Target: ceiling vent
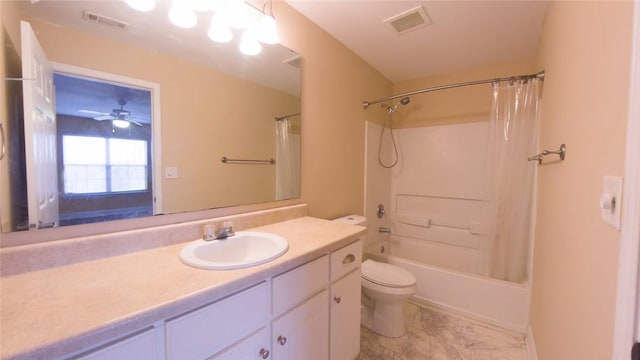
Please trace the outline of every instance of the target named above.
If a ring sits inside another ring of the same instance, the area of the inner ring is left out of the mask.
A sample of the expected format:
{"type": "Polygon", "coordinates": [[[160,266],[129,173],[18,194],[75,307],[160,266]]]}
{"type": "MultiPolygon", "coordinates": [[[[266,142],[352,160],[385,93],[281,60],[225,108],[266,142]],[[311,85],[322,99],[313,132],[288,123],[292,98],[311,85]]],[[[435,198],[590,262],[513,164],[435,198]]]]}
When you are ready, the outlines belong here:
{"type": "Polygon", "coordinates": [[[396,32],[400,34],[423,27],[425,27],[432,24],[432,22],[425,10],[422,6],[418,6],[418,7],[411,9],[399,14],[392,17],[388,18],[383,21],[384,23],[388,23],[396,32]]]}
{"type": "Polygon", "coordinates": [[[292,66],[295,68],[300,68],[301,62],[301,56],[299,55],[297,55],[293,57],[285,60],[282,62],[292,66]]]}
{"type": "Polygon", "coordinates": [[[105,25],[122,30],[126,30],[129,24],[122,21],[101,15],[85,10],[83,13],[83,19],[86,21],[105,25]]]}

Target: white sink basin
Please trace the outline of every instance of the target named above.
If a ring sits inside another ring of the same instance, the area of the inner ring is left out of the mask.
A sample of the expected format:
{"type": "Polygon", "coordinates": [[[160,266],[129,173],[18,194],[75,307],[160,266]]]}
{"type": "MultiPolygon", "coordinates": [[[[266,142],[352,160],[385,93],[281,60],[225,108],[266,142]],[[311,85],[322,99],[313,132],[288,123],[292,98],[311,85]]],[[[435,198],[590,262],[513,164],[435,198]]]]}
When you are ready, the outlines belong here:
{"type": "Polygon", "coordinates": [[[180,257],[185,264],[199,268],[221,270],[244,268],[253,266],[265,263],[277,258],[283,254],[288,250],[288,243],[286,239],[278,235],[261,232],[251,232],[241,231],[226,239],[220,240],[205,241],[201,239],[190,243],[181,250],[180,257]]]}

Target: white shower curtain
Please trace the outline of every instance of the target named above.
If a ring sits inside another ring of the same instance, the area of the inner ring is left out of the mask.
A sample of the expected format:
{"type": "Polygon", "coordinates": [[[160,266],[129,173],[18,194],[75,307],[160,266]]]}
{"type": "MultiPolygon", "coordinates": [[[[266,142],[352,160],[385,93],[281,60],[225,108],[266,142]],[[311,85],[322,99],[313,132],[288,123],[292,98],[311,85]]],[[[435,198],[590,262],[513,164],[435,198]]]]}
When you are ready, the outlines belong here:
{"type": "Polygon", "coordinates": [[[276,121],[276,200],[296,198],[300,196],[300,181],[299,183],[300,171],[299,167],[300,161],[300,134],[293,131],[290,119],[286,118],[281,120],[276,121]]]}
{"type": "Polygon", "coordinates": [[[487,171],[484,198],[488,200],[484,209],[484,218],[488,239],[488,275],[494,278],[516,282],[521,282],[527,279],[528,257],[532,232],[533,196],[535,170],[538,162],[529,162],[527,158],[537,153],[541,81],[536,79],[493,83],[493,105],[486,166],[487,171]]]}

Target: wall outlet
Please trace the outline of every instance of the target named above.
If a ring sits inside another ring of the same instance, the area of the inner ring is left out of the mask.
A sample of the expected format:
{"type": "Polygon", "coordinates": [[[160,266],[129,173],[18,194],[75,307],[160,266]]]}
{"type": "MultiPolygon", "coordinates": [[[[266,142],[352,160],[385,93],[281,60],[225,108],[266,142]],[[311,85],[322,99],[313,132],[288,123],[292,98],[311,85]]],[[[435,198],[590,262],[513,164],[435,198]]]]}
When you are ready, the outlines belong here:
{"type": "Polygon", "coordinates": [[[166,167],[165,170],[165,178],[169,179],[172,178],[178,178],[178,171],[177,167],[166,167]]]}

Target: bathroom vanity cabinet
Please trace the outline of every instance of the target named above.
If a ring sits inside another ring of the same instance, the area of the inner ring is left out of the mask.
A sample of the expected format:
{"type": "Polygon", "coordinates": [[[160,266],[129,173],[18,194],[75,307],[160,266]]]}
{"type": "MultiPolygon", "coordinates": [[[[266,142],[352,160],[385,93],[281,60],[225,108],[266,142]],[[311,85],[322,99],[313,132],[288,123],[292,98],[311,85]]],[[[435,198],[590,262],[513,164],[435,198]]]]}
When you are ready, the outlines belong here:
{"type": "Polygon", "coordinates": [[[240,359],[307,360],[354,360],[359,352],[360,334],[360,268],[363,243],[359,240],[346,246],[278,275],[267,278],[249,287],[204,306],[155,324],[147,329],[87,353],[65,358],[80,359],[153,359],[182,360],[197,359],[236,360],[240,359]]]}

